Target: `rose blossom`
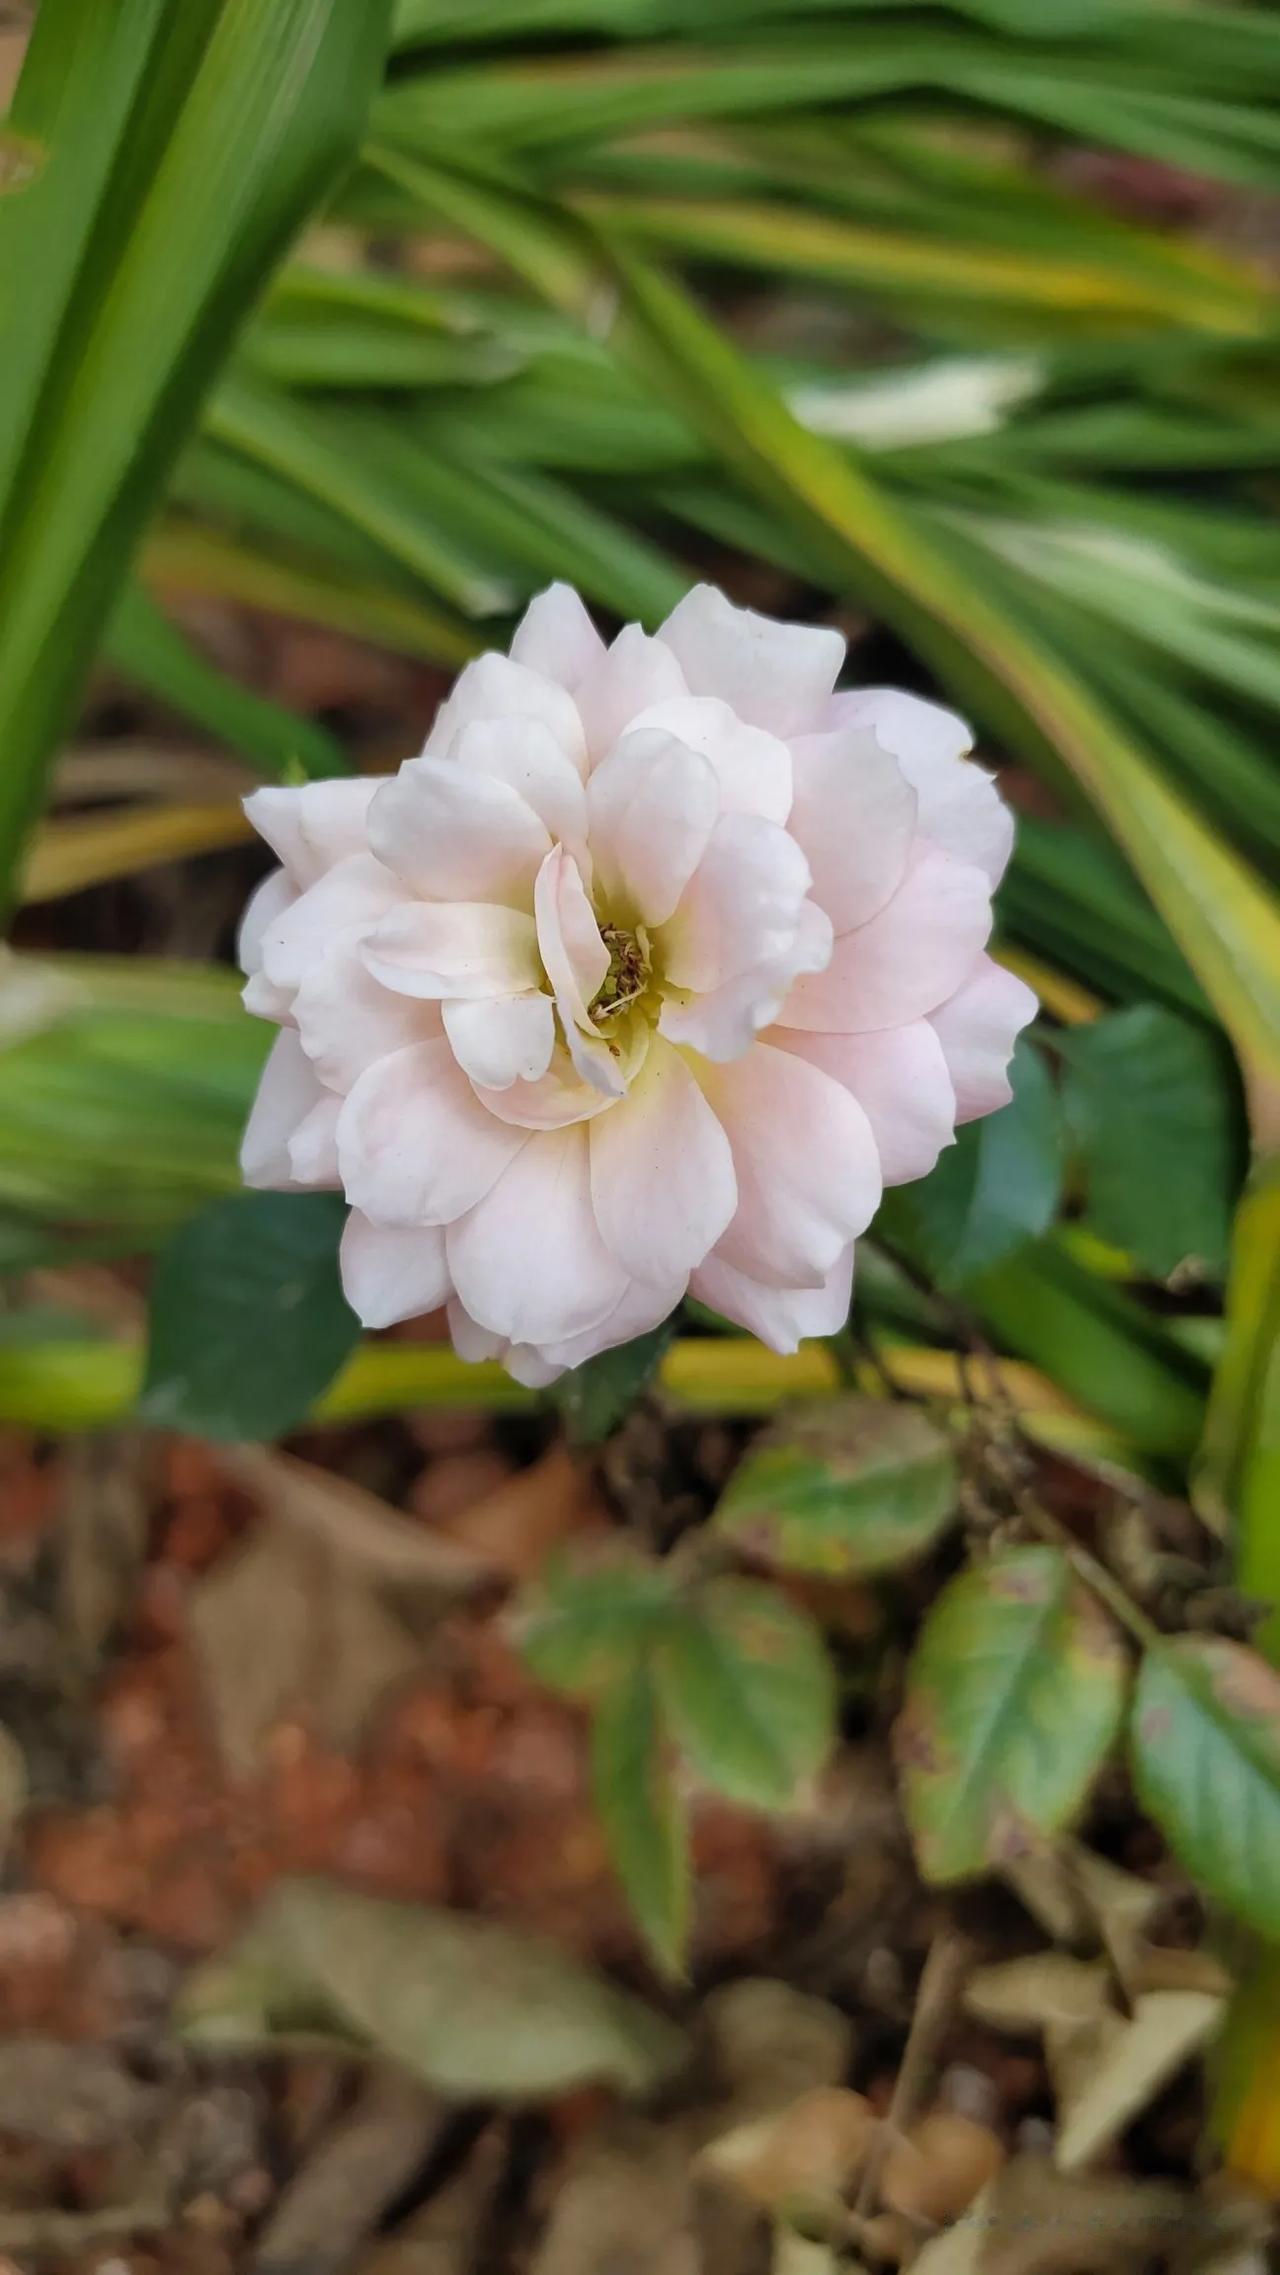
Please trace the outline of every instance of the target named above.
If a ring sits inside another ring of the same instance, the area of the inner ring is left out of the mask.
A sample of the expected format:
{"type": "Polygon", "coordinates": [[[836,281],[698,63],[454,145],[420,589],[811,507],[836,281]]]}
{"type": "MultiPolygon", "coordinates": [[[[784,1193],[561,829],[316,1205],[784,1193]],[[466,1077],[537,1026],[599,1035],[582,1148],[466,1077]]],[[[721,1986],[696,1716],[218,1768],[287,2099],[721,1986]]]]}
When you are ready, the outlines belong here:
{"type": "Polygon", "coordinates": [[[773,622],[699,586],[651,637],[631,624],[606,648],[572,590],[556,585],[531,603],[510,648],[469,664],[437,714],[423,752],[392,776],[257,790],[245,810],[282,863],[251,899],[240,936],[248,1008],[280,1025],[244,1138],[243,1173],[251,1186],[341,1188],[351,1205],[340,1258],[347,1297],[366,1326],[381,1327],[447,1303],[455,1348],[467,1359],[498,1356],[521,1381],[535,1385],[661,1322],[687,1291],[780,1351],[840,1327],[849,1306],[854,1246],[888,1184],[923,1176],[961,1123],[1008,1101],[1007,1061],[1035,997],[983,953],[1013,827],[990,777],[968,761],[969,731],[951,712],[894,690],[834,693],[845,645],[834,631],[773,622]]]}

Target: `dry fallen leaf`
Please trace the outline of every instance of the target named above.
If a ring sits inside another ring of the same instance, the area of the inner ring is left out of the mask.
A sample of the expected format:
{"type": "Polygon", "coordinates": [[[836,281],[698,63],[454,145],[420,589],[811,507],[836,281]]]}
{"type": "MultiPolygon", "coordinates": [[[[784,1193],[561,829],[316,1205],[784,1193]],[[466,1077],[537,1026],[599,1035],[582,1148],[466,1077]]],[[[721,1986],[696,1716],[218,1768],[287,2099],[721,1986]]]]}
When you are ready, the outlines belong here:
{"type": "Polygon", "coordinates": [[[880,2193],[886,2205],[912,2219],[940,2226],[958,2217],[995,2176],[1005,2161],[1004,2147],[991,2128],[955,2111],[937,2110],[926,2115],[887,2150],[880,2176],[880,2193]]]}
{"type": "Polygon", "coordinates": [[[1186,2230],[1193,2203],[1184,2191],[1168,2185],[1059,2172],[1042,2156],[1022,2155],[1010,2162],[954,2225],[926,2244],[912,2264],[912,2275],[1136,2275],[1150,2256],[1169,2249],[1186,2230]]]}
{"type": "Polygon", "coordinates": [[[352,2110],[324,2134],[279,2198],[257,2241],[254,2266],[264,2275],[305,2267],[310,2275],[326,2275],[346,2265],[357,2246],[369,2235],[388,2206],[424,2166],[449,2119],[445,2106],[411,2078],[389,2072],[370,2076],[352,2110]]]}
{"type": "Polygon", "coordinates": [[[781,2108],[738,2124],[706,2144],[698,2154],[698,2169],[732,2186],[754,2203],[778,2213],[804,2205],[827,2206],[837,2201],[862,2169],[879,2125],[873,2109],[864,2096],[844,2087],[816,2087],[781,2108]]]}
{"type": "Polygon", "coordinates": [[[710,1993],[702,2007],[702,2020],[712,2039],[717,2069],[739,2112],[783,2105],[810,2087],[836,2084],[847,2075],[853,2056],[854,2036],[850,2020],[829,2002],[771,1978],[753,1977],[736,1980],[710,1993]]]}
{"type": "Polygon", "coordinates": [[[1059,2047],[1050,2032],[1045,2045],[1058,2103],[1060,2125],[1055,2159],[1062,2172],[1078,2171],[1110,2147],[1130,2123],[1194,2055],[1216,2034],[1224,2015],[1225,2001],[1221,1993],[1172,1990],[1151,1992],[1136,2000],[1131,2021],[1109,2015],[1071,2035],[1059,2047]]]}
{"type": "Polygon", "coordinates": [[[358,2264],[358,2275],[473,2275],[478,2265],[478,2250],[508,2163],[510,2144],[507,2122],[500,2120],[491,2123],[474,2143],[460,2167],[422,2205],[388,2235],[373,2243],[358,2264]]]}
{"type": "Polygon", "coordinates": [[[348,1480],[283,1455],[235,1447],[219,1461],[261,1501],[262,1517],[244,1546],[217,1565],[192,1591],[188,1615],[220,1752],[232,1776],[249,1777],[259,1768],[262,1737],[286,1713],[304,1711],[322,1737],[339,1748],[356,1742],[379,1703],[420,1668],[424,1636],[440,1612],[476,1588],[485,1577],[460,1548],[436,1538],[348,1480]]]}
{"type": "Polygon", "coordinates": [[[689,2163],[681,2131],[645,2121],[622,2119],[589,2136],[571,2158],[557,2187],[546,2228],[531,2264],[530,2275],[635,2275],[700,2275],[700,2259],[694,2235],[689,2163]]]}
{"type": "Polygon", "coordinates": [[[1048,1950],[975,1970],[966,1984],[962,2002],[968,2014],[991,2028],[1019,2036],[1040,2035],[1051,2025],[1069,2027],[1089,2022],[1112,2007],[1106,1967],[1100,1962],[1082,1960],[1061,1952],[1048,1950]]]}
{"type": "Polygon", "coordinates": [[[599,2081],[638,2094],[678,2067],[686,2053],[682,2033],[661,2015],[576,1962],[554,1945],[482,1918],[368,1897],[331,1883],[303,1879],[280,1882],[230,1950],[194,1972],[179,2001],[178,2025],[193,2043],[226,2047],[344,2041],[384,2056],[450,2099],[525,2100],[599,2081]]]}

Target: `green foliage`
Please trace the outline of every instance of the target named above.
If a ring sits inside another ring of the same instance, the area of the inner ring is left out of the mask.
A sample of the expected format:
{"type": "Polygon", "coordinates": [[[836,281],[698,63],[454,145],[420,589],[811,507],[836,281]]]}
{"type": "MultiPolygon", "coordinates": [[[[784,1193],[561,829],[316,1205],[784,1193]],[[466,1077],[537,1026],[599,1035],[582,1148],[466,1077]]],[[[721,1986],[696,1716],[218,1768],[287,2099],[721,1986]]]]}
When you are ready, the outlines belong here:
{"type": "Polygon", "coordinates": [[[786,1809],[821,1766],[833,1740],[834,1683],[820,1635],[809,1619],[765,1585],[731,1575],[681,1586],[676,1570],[630,1560],[551,1575],[540,1599],[529,1610],[524,1636],[525,1657],[540,1681],[593,1710],[593,1788],[616,1868],[655,1957],[670,1972],[682,1965],[689,1912],[689,1867],[680,1773],[743,1805],[768,1810],[786,1809]]]}
{"type": "Polygon", "coordinates": [[[1242,1152],[1228,1069],[1213,1035],[1156,1005],[1136,1005],[1062,1038],[1064,1109],[1079,1151],[1086,1184],[1086,1220],[1105,1240],[1129,1249],[1148,1272],[1164,1278],[1187,1261],[1212,1274],[1224,1267],[1242,1152]]]}
{"type": "Polygon", "coordinates": [[[184,1984],[179,2023],[193,2045],[225,2050],[307,2042],[377,2053],[450,2100],[519,2102],[599,2083],[636,2096],[650,2091],[683,2060],[684,2040],[675,2025],[587,1970],[554,1946],[488,1919],[373,1898],[318,1879],[279,1884],[228,1951],[198,1969],[184,1984]]]}
{"type": "Polygon", "coordinates": [[[120,577],[205,391],[262,279],[347,156],[358,133],[385,47],[388,0],[198,0],[177,11],[160,0],[128,0],[105,10],[94,0],[50,0],[40,10],[14,101],[11,124],[43,153],[26,186],[0,200],[0,265],[13,306],[22,310],[0,380],[0,729],[7,759],[0,781],[0,893],[4,898],[55,742],[69,724],[120,577]]]}
{"type": "Polygon", "coordinates": [[[218,1439],[274,1439],[299,1422],[351,1353],[360,1328],[342,1293],[336,1255],[346,1207],[335,1195],[240,1193],[214,1203],[187,1221],[169,1244],[152,1280],[148,1353],[140,1410],[150,1422],[218,1439]]]}
{"type": "Polygon", "coordinates": [[[552,1399],[564,1418],[569,1437],[574,1444],[589,1445],[605,1440],[620,1424],[653,1379],[674,1334],[676,1322],[674,1316],[657,1329],[602,1354],[565,1374],[551,1389],[552,1399]]]}
{"type": "Polygon", "coordinates": [[[906,1700],[895,1738],[903,1795],[921,1872],[936,1884],[963,1880],[1023,1854],[1029,1835],[1054,1833],[1074,1818],[1118,1730],[1125,1692],[1125,1659],[1112,1625],[1074,1575],[1066,1555],[1050,1546],[1006,1550],[964,1573],[944,1590],[924,1623],[909,1670],[906,1700]]]}
{"type": "Polygon", "coordinates": [[[1181,1636],[1149,1651],[1141,1667],[1133,1708],[1131,1741],[1134,1775],[1140,1800],[1166,1834],[1182,1863],[1208,1891],[1273,1941],[1280,1940],[1280,1676],[1252,1651],[1219,1637],[1181,1636]]]}
{"type": "Polygon", "coordinates": [[[889,1569],[916,1558],[936,1539],[953,1514],[958,1486],[955,1459],[946,1439],[918,1407],[859,1397],[845,1397],[789,1416],[755,1439],[733,1476],[715,1512],[715,1526],[739,1551],[775,1569],[837,1579],[889,1569]]]}
{"type": "Polygon", "coordinates": [[[1005,1109],[962,1128],[930,1174],[902,1198],[916,1229],[916,1248],[938,1285],[949,1290],[961,1287],[1045,1232],[1053,1221],[1062,1186],[1063,1146],[1057,1098],[1039,1052],[1024,1038],[1019,1038],[1010,1072],[1014,1098],[1005,1109]]]}

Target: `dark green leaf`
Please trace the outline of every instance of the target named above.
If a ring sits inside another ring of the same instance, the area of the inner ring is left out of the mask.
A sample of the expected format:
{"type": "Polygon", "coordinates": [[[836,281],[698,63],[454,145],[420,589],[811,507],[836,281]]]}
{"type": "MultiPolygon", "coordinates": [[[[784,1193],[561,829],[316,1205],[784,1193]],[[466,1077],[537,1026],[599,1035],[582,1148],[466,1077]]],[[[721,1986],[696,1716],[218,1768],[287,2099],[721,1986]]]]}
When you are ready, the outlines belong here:
{"type": "Polygon", "coordinates": [[[1249,1648],[1223,1638],[1182,1636],[1148,1653],[1141,1668],[1134,1704],[1131,1739],[1135,1783],[1142,1803],[1166,1834],[1182,1862],[1212,1894],[1273,1941],[1280,1939],[1280,1676],[1249,1648]]]}
{"type": "Polygon", "coordinates": [[[654,1675],[664,1718],[688,1763],[707,1784],[735,1801],[767,1809],[786,1809],[825,1761],[834,1733],[834,1686],[831,1664],[813,1621],[766,1585],[733,1577],[715,1581],[674,1610],[658,1636],[654,1675]]]}
{"type": "Polygon", "coordinates": [[[1023,1852],[1029,1831],[1047,1835],[1064,1826],[1078,1810],[1117,1730],[1124,1694],[1125,1660],[1114,1631],[1058,1549],[1037,1545],[1006,1552],[962,1575],[943,1592],[923,1628],[909,1671],[906,1702],[894,1736],[904,1800],[921,1870],[928,1880],[944,1884],[976,1875],[1023,1852]]]}
{"type": "Polygon", "coordinates": [[[216,1202],[180,1228],[158,1263],[152,1288],[149,1343],[141,1411],[150,1422],[218,1439],[274,1439],[295,1425],[335,1375],[358,1339],[359,1326],[342,1293],[337,1257],[345,1210],[336,1196],[243,1193],[216,1202]]]}
{"type": "Polygon", "coordinates": [[[808,1409],[758,1436],[734,1475],[717,1509],[715,1523],[741,1550],[778,1568],[834,1577],[878,1571],[915,1557],[938,1535],[953,1510],[956,1491],[955,1463],[946,1439],[918,1407],[851,1396],[808,1409]]]}
{"type": "Polygon", "coordinates": [[[643,1336],[602,1354],[563,1376],[552,1388],[551,1397],[564,1417],[570,1441],[581,1446],[599,1442],[619,1426],[653,1378],[675,1331],[675,1317],[643,1336]]]}
{"type": "Polygon", "coordinates": [[[1082,1158],[1087,1185],[1087,1220],[1103,1237],[1131,1253],[1147,1271],[1163,1278],[1189,1259],[1213,1271],[1225,1264],[1232,1207],[1242,1167],[1243,1137],[1234,1072],[1225,1050],[1213,1035],[1157,1005],[1134,1005],[1060,1038],[1065,1064],[1062,1103],[1082,1158]]]}
{"type": "Polygon", "coordinates": [[[941,1287],[958,1288],[1043,1233],[1053,1220],[1062,1184],[1062,1145],[1058,1110],[1053,1088],[1037,1050],[1023,1037],[1017,1045],[1011,1070],[1014,1097],[1008,1106],[959,1130],[955,1145],[944,1152],[933,1171],[908,1196],[924,1257],[941,1287]]]}
{"type": "Polygon", "coordinates": [[[319,1881],[297,1880],[278,1887],[229,1953],[200,1968],[184,1988],[180,2020],[188,2037],[200,2045],[253,2048],[275,2039],[341,2038],[392,2060],[442,2094],[460,2100],[521,2100],[599,2082],[641,2094],[680,2063],[684,2046],[674,2025],[580,1966],[553,1945],[485,1919],[377,1899],[319,1881]]]}
{"type": "Polygon", "coordinates": [[[606,1690],[596,1710],[592,1735],[592,1781],[595,1806],[608,1839],[611,1855],[634,1915],[661,1967],[672,1975],[682,1972],[687,1938],[691,1891],[687,1825],[684,1807],[672,1777],[649,1669],[638,1663],[606,1690]]]}

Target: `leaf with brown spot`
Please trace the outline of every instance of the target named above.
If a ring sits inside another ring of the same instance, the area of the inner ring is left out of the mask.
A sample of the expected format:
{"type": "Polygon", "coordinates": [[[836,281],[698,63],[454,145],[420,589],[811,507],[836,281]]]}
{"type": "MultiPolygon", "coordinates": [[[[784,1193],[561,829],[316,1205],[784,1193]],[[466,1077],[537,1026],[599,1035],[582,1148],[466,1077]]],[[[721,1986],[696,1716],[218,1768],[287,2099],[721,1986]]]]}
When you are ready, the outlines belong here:
{"type": "Polygon", "coordinates": [[[1117,1637],[1058,1549],[1035,1546],[1010,1551],[962,1575],[943,1591],[925,1624],[910,1667],[904,1713],[894,1737],[904,1801],[921,1870],[927,1879],[943,1884],[980,1874],[1033,1838],[1057,1830],[1075,1816],[1116,1733],[1123,1699],[1126,1663],[1117,1637]]]}
{"type": "Polygon", "coordinates": [[[778,1569],[837,1579],[885,1570],[917,1558],[941,1532],[954,1510],[957,1486],[955,1462],[945,1437],[918,1407],[865,1397],[849,1397],[824,1403],[788,1419],[757,1439],[734,1475],[717,1509],[714,1525],[741,1549],[778,1569]]]}
{"type": "Polygon", "coordinates": [[[1133,1770],[1139,1797],[1189,1871],[1217,1898],[1272,1940],[1280,1934],[1280,1676],[1246,1646],[1222,1638],[1182,1636],[1146,1654],[1139,1676],[1131,1732],[1133,1770]]]}

